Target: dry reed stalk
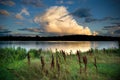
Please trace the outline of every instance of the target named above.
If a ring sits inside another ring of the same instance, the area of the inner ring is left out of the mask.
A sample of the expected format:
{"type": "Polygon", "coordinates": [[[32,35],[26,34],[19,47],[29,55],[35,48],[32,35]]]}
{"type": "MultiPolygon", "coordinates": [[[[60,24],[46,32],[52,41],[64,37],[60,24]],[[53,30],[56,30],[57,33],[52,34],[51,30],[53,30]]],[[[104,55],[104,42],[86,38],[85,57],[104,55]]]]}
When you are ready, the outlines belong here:
{"type": "Polygon", "coordinates": [[[85,73],[87,70],[87,57],[85,56],[83,56],[83,62],[85,66],[85,73]]]}
{"type": "Polygon", "coordinates": [[[82,71],[81,59],[80,51],[77,50],[76,56],[77,54],[79,64],[80,66],[80,73],[81,75],[82,71]]]}
{"type": "Polygon", "coordinates": [[[51,65],[51,69],[54,68],[55,63],[54,62],[54,57],[52,53],[52,58],[51,65]]]}
{"type": "Polygon", "coordinates": [[[88,53],[91,57],[93,52],[92,50],[89,50],[88,53]]]}
{"type": "Polygon", "coordinates": [[[28,61],[28,65],[30,65],[30,55],[28,51],[27,57],[28,61]]]}
{"type": "Polygon", "coordinates": [[[104,54],[106,51],[106,49],[104,47],[103,50],[104,54]]]}
{"type": "Polygon", "coordinates": [[[49,74],[48,70],[45,70],[45,75],[47,76],[49,74]]]}
{"type": "Polygon", "coordinates": [[[73,50],[70,50],[70,54],[71,56],[73,52],[71,51],[73,50]]]}
{"type": "Polygon", "coordinates": [[[66,61],[66,56],[65,51],[61,50],[61,52],[65,61],[66,61]]]}
{"type": "Polygon", "coordinates": [[[44,70],[45,64],[44,57],[42,55],[41,58],[42,70],[44,70]]]}
{"type": "Polygon", "coordinates": [[[91,55],[89,56],[92,56],[92,52],[88,53],[91,55]]]}
{"type": "Polygon", "coordinates": [[[59,73],[60,71],[60,66],[57,56],[56,59],[56,64],[58,71],[59,73]]]}
{"type": "Polygon", "coordinates": [[[78,58],[79,62],[80,65],[81,62],[81,58],[80,60],[81,55],[80,57],[80,51],[77,50],[77,54],[76,54],[78,58]]]}
{"type": "Polygon", "coordinates": [[[94,57],[94,65],[96,69],[96,73],[98,69],[97,70],[97,66],[96,57],[94,57]]]}

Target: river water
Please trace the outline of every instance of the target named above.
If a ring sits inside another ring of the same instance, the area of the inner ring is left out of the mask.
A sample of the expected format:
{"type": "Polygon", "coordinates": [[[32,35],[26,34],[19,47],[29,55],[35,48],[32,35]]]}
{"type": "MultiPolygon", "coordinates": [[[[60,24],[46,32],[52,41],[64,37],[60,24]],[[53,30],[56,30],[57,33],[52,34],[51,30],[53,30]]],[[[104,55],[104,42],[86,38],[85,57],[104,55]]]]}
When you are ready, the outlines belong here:
{"type": "Polygon", "coordinates": [[[77,50],[81,50],[82,52],[87,51],[92,48],[95,49],[95,48],[100,49],[107,48],[105,49],[112,48],[118,48],[118,42],[116,41],[1,41],[0,43],[0,47],[4,48],[5,47],[13,47],[15,48],[20,47],[24,48],[28,51],[30,49],[38,49],[42,48],[44,50],[52,50],[53,52],[57,49],[58,50],[64,50],[69,53],[71,49],[74,54],[76,51],[77,50]]]}

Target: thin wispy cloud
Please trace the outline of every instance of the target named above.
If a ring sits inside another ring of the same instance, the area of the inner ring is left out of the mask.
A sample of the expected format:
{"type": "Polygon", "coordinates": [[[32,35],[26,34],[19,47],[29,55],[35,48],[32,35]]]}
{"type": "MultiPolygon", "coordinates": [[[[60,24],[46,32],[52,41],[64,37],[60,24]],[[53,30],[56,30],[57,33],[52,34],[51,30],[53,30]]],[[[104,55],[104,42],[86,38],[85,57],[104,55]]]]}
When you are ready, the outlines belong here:
{"type": "Polygon", "coordinates": [[[21,29],[17,29],[21,31],[26,31],[33,32],[42,33],[43,31],[39,28],[25,28],[21,29]]]}
{"type": "Polygon", "coordinates": [[[85,20],[88,18],[92,19],[89,17],[92,17],[92,15],[90,11],[90,9],[86,8],[79,8],[74,11],[61,17],[60,19],[62,19],[62,18],[67,16],[70,15],[74,16],[80,19],[83,18],[85,18],[85,20]]]}
{"type": "Polygon", "coordinates": [[[26,8],[24,8],[21,10],[22,11],[18,13],[14,16],[18,19],[23,20],[24,19],[23,14],[27,16],[30,16],[30,14],[26,8]]]}
{"type": "Polygon", "coordinates": [[[74,2],[73,0],[59,0],[55,2],[58,4],[67,4],[71,5],[75,3],[74,2]]]}
{"type": "Polygon", "coordinates": [[[15,4],[16,3],[10,0],[1,0],[0,3],[1,4],[9,6],[14,6],[15,4]]]}
{"type": "Polygon", "coordinates": [[[115,23],[114,25],[108,26],[104,26],[103,30],[106,30],[108,32],[106,34],[119,36],[120,34],[120,23],[115,23]]]}
{"type": "Polygon", "coordinates": [[[5,26],[0,25],[0,33],[10,33],[11,31],[5,28],[3,27],[5,26]]]}
{"type": "Polygon", "coordinates": [[[85,22],[89,23],[92,22],[97,22],[106,21],[110,20],[108,21],[116,20],[120,20],[120,18],[118,17],[105,17],[101,19],[97,19],[90,17],[86,18],[85,17],[85,22]]]}
{"type": "Polygon", "coordinates": [[[80,8],[78,9],[72,13],[70,13],[74,16],[79,17],[77,18],[82,18],[91,17],[92,15],[90,11],[90,9],[84,8],[80,8]]]}
{"type": "Polygon", "coordinates": [[[22,3],[25,5],[31,5],[37,7],[43,7],[44,5],[42,0],[22,0],[22,3]]]}
{"type": "Polygon", "coordinates": [[[15,24],[23,26],[24,25],[26,25],[22,22],[15,22],[15,24]]]}
{"type": "Polygon", "coordinates": [[[2,15],[9,16],[11,14],[6,10],[0,10],[0,14],[2,15]]]}

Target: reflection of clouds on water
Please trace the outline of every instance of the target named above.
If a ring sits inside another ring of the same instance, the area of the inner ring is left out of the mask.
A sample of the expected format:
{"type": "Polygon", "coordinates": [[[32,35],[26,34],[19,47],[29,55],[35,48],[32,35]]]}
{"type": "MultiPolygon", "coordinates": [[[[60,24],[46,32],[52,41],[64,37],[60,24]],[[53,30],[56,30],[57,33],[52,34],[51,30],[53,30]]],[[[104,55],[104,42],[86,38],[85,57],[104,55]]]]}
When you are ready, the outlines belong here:
{"type": "Polygon", "coordinates": [[[76,53],[76,50],[80,50],[82,52],[88,51],[91,47],[91,42],[89,41],[82,41],[78,42],[69,42],[57,45],[57,44],[50,46],[49,46],[54,53],[56,50],[56,49],[59,50],[63,50],[69,54],[72,49],[73,54],[74,53],[76,53]]]}
{"type": "Polygon", "coordinates": [[[41,48],[44,50],[52,50],[54,53],[56,49],[59,50],[64,50],[68,53],[70,53],[71,49],[73,54],[74,52],[75,54],[76,50],[80,50],[82,52],[88,51],[89,49],[94,48],[100,49],[107,48],[105,49],[110,48],[114,48],[114,47],[118,48],[118,42],[112,41],[1,41],[0,43],[0,47],[15,47],[13,48],[21,47],[26,49],[27,51],[31,49],[37,49],[37,50],[41,48]]]}
{"type": "Polygon", "coordinates": [[[118,42],[116,41],[92,41],[91,44],[92,44],[91,48],[96,49],[94,48],[99,49],[100,49],[107,48],[105,49],[112,48],[118,48],[118,42]]]}
{"type": "Polygon", "coordinates": [[[93,48],[96,49],[97,49],[98,44],[95,40],[93,43],[93,48]]]}

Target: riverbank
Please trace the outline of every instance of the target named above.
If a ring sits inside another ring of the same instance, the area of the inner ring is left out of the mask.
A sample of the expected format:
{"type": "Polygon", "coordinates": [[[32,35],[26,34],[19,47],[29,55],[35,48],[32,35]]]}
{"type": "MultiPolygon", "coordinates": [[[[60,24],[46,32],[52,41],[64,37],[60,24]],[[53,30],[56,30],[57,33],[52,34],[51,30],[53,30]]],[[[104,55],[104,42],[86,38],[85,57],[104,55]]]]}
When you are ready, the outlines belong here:
{"type": "Polygon", "coordinates": [[[120,39],[120,37],[105,36],[101,36],[99,35],[95,36],[91,35],[70,35],[56,36],[45,36],[47,37],[43,36],[39,36],[37,35],[35,36],[0,36],[0,41],[119,41],[120,39]]]}
{"type": "Polygon", "coordinates": [[[72,54],[72,50],[70,54],[71,55],[66,55],[64,51],[57,51],[54,53],[51,51],[44,51],[41,49],[38,50],[32,49],[27,52],[26,49],[25,49],[18,47],[17,49],[11,48],[0,48],[0,80],[119,80],[120,72],[120,49],[106,49],[100,50],[94,49],[96,50],[91,49],[90,51],[86,52],[84,52],[76,51],[77,54],[72,54]]]}

